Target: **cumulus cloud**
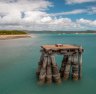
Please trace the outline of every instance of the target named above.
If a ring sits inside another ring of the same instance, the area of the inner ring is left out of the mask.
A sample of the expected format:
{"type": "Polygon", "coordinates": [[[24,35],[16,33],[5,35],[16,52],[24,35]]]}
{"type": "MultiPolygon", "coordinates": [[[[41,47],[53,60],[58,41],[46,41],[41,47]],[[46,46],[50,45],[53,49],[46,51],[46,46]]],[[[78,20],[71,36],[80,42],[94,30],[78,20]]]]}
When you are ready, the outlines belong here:
{"type": "Polygon", "coordinates": [[[77,4],[83,3],[92,2],[96,2],[96,0],[66,0],[66,3],[69,4],[74,4],[79,3],[77,4]]]}
{"type": "MultiPolygon", "coordinates": [[[[47,13],[45,12],[43,12],[49,8],[47,7],[51,7],[54,5],[50,2],[45,0],[0,0],[0,25],[2,25],[1,28],[3,25],[3,29],[5,26],[10,27],[10,25],[15,25],[13,26],[17,25],[16,26],[18,25],[22,25],[34,23],[40,23],[41,18],[47,16],[47,13]]],[[[22,26],[18,26],[20,27],[22,26]]]]}
{"type": "Polygon", "coordinates": [[[5,11],[6,9],[9,9],[7,11],[10,11],[10,8],[12,10],[13,9],[13,10],[19,10],[19,11],[27,11],[27,10],[43,10],[48,8],[48,5],[50,7],[53,6],[51,2],[45,0],[0,0],[0,6],[2,9],[0,9],[0,12],[1,10],[5,11]],[[7,6],[4,8],[4,6],[7,6]],[[3,7],[3,8],[2,8],[3,7]]]}
{"type": "MultiPolygon", "coordinates": [[[[0,29],[19,29],[23,30],[21,29],[30,30],[76,30],[83,29],[83,26],[88,24],[91,26],[95,25],[94,26],[95,28],[96,24],[96,21],[93,21],[85,19],[79,19],[75,21],[71,21],[73,20],[69,18],[60,17],[58,18],[55,16],[68,15],[73,14],[77,14],[86,13],[86,12],[85,8],[84,10],[80,9],[74,10],[67,12],[57,13],[53,14],[49,14],[45,11],[48,10],[48,7],[53,7],[54,5],[50,2],[46,0],[0,0],[0,29]],[[92,24],[89,24],[90,22],[92,24]]],[[[96,13],[95,9],[96,9],[94,6],[93,8],[92,6],[90,14],[91,12],[92,14],[92,10],[95,14],[96,13]]],[[[91,9],[86,10],[88,11],[91,9]]]]}
{"type": "Polygon", "coordinates": [[[77,23],[81,24],[82,25],[94,27],[96,27],[96,20],[92,21],[93,20],[89,20],[82,18],[78,20],[77,19],[77,23]]]}

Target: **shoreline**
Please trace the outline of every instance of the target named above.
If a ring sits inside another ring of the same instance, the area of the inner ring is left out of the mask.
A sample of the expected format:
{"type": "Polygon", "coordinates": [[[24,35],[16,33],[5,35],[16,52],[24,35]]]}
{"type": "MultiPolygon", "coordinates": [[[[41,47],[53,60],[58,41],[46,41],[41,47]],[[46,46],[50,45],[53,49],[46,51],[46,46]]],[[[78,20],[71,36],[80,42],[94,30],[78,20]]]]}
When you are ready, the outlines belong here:
{"type": "Polygon", "coordinates": [[[5,40],[12,39],[25,38],[29,38],[33,37],[27,34],[21,34],[19,35],[0,35],[0,40],[5,40]]]}

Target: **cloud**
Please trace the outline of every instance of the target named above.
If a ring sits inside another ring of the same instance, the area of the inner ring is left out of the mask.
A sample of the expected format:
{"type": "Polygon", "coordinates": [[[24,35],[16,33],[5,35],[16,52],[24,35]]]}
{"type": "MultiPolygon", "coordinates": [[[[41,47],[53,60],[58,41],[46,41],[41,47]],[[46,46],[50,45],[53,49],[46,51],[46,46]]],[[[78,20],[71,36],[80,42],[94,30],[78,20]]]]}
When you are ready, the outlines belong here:
{"type": "Polygon", "coordinates": [[[96,7],[94,6],[90,8],[89,7],[88,12],[90,14],[96,14],[96,7]]]}
{"type": "Polygon", "coordinates": [[[90,2],[96,2],[96,0],[66,0],[66,3],[69,4],[74,4],[78,3],[78,4],[90,2]]]}
{"type": "Polygon", "coordinates": [[[95,20],[93,21],[86,19],[79,19],[75,21],[72,21],[72,19],[65,17],[67,18],[63,17],[58,17],[57,19],[57,16],[66,15],[78,14],[85,13],[89,13],[90,10],[90,13],[96,13],[96,8],[94,7],[90,8],[86,10],[87,9],[78,9],[67,12],[58,13],[52,14],[47,13],[46,10],[48,10],[49,7],[53,7],[54,5],[50,2],[46,0],[0,0],[0,29],[12,29],[29,30],[77,30],[84,29],[84,25],[87,29],[88,26],[96,27],[96,22],[95,20]]]}
{"type": "Polygon", "coordinates": [[[78,20],[77,19],[77,23],[81,24],[82,25],[94,27],[96,27],[96,20],[91,21],[93,20],[89,20],[82,18],[78,20]]]}
{"type": "Polygon", "coordinates": [[[77,9],[65,12],[56,13],[52,14],[49,15],[53,16],[59,16],[66,15],[70,15],[83,14],[83,13],[88,14],[96,14],[96,7],[94,6],[84,9],[77,9]]]}
{"type": "Polygon", "coordinates": [[[86,13],[86,10],[84,9],[76,9],[71,11],[58,13],[50,14],[53,16],[58,16],[65,15],[78,14],[86,13]]]}
{"type": "Polygon", "coordinates": [[[48,8],[49,7],[53,6],[51,2],[44,0],[0,0],[0,6],[2,9],[0,9],[1,10],[6,11],[6,9],[9,9],[7,11],[10,11],[11,8],[11,11],[13,7],[13,10],[25,11],[30,10],[43,10],[48,8]],[[4,7],[5,6],[7,7],[4,7]],[[4,8],[2,8],[2,7],[3,7],[4,8]]]}
{"type": "Polygon", "coordinates": [[[26,23],[30,24],[32,21],[32,23],[38,21],[39,23],[40,18],[48,14],[45,13],[47,12],[43,12],[49,8],[47,7],[51,7],[53,6],[51,2],[44,0],[0,0],[0,25],[17,25],[28,24],[26,23]]]}

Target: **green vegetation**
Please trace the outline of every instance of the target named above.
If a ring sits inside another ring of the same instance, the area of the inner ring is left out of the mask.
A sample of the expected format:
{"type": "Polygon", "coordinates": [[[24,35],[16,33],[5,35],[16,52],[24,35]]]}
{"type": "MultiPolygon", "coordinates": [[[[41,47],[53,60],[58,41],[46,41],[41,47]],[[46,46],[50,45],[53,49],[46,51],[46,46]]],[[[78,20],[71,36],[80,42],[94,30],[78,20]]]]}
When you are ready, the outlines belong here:
{"type": "Polygon", "coordinates": [[[24,34],[28,34],[24,31],[16,30],[0,30],[0,35],[17,35],[24,34]]]}

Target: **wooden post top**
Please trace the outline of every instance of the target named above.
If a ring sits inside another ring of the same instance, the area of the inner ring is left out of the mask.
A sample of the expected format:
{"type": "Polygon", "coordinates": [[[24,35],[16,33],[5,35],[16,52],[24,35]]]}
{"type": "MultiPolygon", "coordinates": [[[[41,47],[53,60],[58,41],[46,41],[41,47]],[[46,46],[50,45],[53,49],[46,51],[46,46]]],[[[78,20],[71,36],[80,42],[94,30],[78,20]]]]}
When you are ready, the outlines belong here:
{"type": "Polygon", "coordinates": [[[61,50],[83,50],[83,48],[79,46],[66,44],[57,44],[53,45],[44,45],[40,47],[44,49],[43,50],[47,51],[50,50],[56,50],[54,51],[61,50]]]}

